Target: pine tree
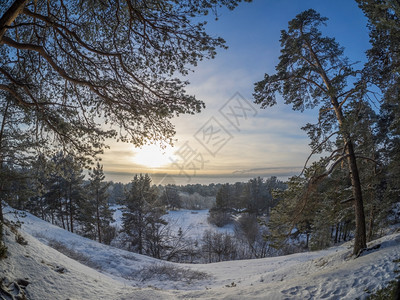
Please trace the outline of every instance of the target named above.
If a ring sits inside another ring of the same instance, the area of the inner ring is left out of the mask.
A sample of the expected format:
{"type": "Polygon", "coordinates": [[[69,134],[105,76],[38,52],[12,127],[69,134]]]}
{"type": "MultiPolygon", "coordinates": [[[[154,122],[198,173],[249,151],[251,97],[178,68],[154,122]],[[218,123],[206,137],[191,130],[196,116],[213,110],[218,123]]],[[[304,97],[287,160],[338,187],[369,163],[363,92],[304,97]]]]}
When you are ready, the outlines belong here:
{"type": "Polygon", "coordinates": [[[289,22],[289,31],[283,30],[281,34],[281,53],[280,60],[276,68],[277,73],[271,76],[266,73],[263,80],[255,84],[255,102],[261,104],[263,108],[276,105],[276,93],[280,93],[287,104],[292,104],[294,110],[302,111],[307,108],[319,108],[318,124],[308,124],[304,127],[312,141],[313,152],[330,151],[334,150],[330,159],[326,160],[326,171],[313,178],[313,183],[317,184],[323,179],[327,177],[333,168],[341,162],[346,162],[349,170],[354,201],[356,229],[353,253],[358,254],[366,245],[366,232],[364,206],[360,176],[351,124],[346,117],[346,111],[350,110],[352,103],[362,102],[365,93],[366,83],[359,78],[360,71],[353,70],[353,66],[343,54],[343,48],[332,38],[322,36],[319,27],[325,23],[327,18],[322,17],[314,10],[310,9],[301,13],[289,22]],[[332,145],[329,141],[334,135],[339,135],[343,142],[339,149],[332,149],[332,145]],[[356,83],[353,87],[349,87],[350,80],[356,83]]]}
{"type": "Polygon", "coordinates": [[[380,176],[381,180],[378,186],[380,191],[378,197],[385,205],[382,210],[377,204],[376,218],[382,220],[385,218],[379,213],[390,210],[390,202],[400,202],[400,196],[398,185],[400,178],[400,91],[400,55],[398,50],[400,47],[400,6],[398,1],[394,0],[356,0],[368,19],[368,25],[371,47],[367,52],[368,60],[364,70],[364,76],[370,81],[379,87],[383,95],[381,100],[377,138],[378,143],[377,156],[381,164],[381,169],[384,165],[384,176],[380,176]]]}
{"type": "Polygon", "coordinates": [[[220,227],[224,226],[232,221],[232,213],[234,208],[232,199],[233,201],[232,189],[229,183],[221,185],[221,186],[217,193],[215,205],[210,209],[208,221],[213,224],[220,227]]]}
{"type": "MultiPolygon", "coordinates": [[[[159,202],[158,194],[156,188],[151,186],[151,177],[147,174],[135,175],[126,194],[122,219],[123,225],[123,231],[130,237],[132,248],[136,250],[139,254],[143,254],[150,248],[146,248],[146,238],[151,243],[158,245],[162,241],[156,240],[160,237],[158,235],[161,225],[167,224],[161,217],[166,213],[163,207],[159,202]]],[[[153,247],[153,253],[157,254],[153,247]]]]}
{"type": "Polygon", "coordinates": [[[259,177],[248,180],[250,181],[245,185],[244,190],[244,196],[246,203],[246,209],[248,213],[253,214],[257,216],[263,214],[268,208],[268,203],[269,193],[264,184],[264,180],[260,177],[259,177]]]}
{"type": "Polygon", "coordinates": [[[114,205],[117,204],[121,204],[123,201],[125,196],[124,185],[124,184],[120,182],[114,183],[115,182],[110,182],[109,193],[109,203],[114,205]]]}
{"type": "Polygon", "coordinates": [[[89,174],[89,179],[87,199],[82,206],[81,213],[81,219],[85,226],[85,230],[86,234],[93,235],[100,243],[104,242],[103,236],[105,231],[109,228],[111,222],[113,222],[113,212],[110,208],[108,202],[108,188],[110,184],[104,182],[105,176],[103,170],[103,166],[98,163],[89,174]]]}
{"type": "Polygon", "coordinates": [[[0,94],[0,180],[0,222],[3,222],[2,205],[2,201],[7,201],[11,194],[16,189],[10,186],[17,181],[23,182],[26,178],[26,174],[21,177],[17,173],[23,168],[27,168],[32,160],[34,160],[36,152],[35,147],[40,143],[44,141],[36,138],[35,131],[34,120],[24,113],[26,112],[15,104],[11,96],[0,94]]]}
{"type": "Polygon", "coordinates": [[[74,224],[79,213],[80,206],[85,200],[85,195],[82,184],[84,178],[82,166],[79,161],[70,155],[66,155],[62,152],[60,152],[52,158],[53,167],[48,182],[48,189],[45,197],[48,204],[51,209],[54,209],[62,224],[63,228],[74,233],[74,224]]]}
{"type": "MultiPolygon", "coordinates": [[[[101,153],[107,138],[115,138],[140,146],[149,140],[168,144],[175,132],[171,119],[177,115],[198,113],[204,107],[204,103],[184,91],[188,83],[180,78],[187,75],[190,69],[203,59],[214,58],[217,49],[225,48],[225,40],[206,34],[205,23],[197,19],[224,6],[233,10],[241,0],[195,1],[158,0],[154,1],[57,1],[10,0],[0,2],[0,108],[12,107],[21,117],[15,123],[27,137],[40,140],[39,145],[58,150],[62,149],[76,156],[92,156],[101,153]],[[99,119],[112,126],[107,128],[99,119]]],[[[3,130],[0,130],[0,168],[6,154],[3,147],[3,130]]],[[[24,156],[33,148],[31,144],[18,153],[24,156]]],[[[0,200],[0,222],[3,214],[0,200]]]]}
{"type": "Polygon", "coordinates": [[[182,201],[177,187],[178,186],[169,184],[161,188],[161,197],[160,201],[169,208],[169,209],[174,210],[181,208],[182,204],[182,201]]]}
{"type": "Polygon", "coordinates": [[[52,214],[49,207],[46,202],[45,194],[47,193],[47,183],[49,179],[49,175],[51,172],[51,165],[43,154],[39,154],[36,160],[32,162],[31,166],[31,170],[32,190],[34,191],[35,195],[29,199],[27,210],[42,219],[50,222],[52,214]]]}

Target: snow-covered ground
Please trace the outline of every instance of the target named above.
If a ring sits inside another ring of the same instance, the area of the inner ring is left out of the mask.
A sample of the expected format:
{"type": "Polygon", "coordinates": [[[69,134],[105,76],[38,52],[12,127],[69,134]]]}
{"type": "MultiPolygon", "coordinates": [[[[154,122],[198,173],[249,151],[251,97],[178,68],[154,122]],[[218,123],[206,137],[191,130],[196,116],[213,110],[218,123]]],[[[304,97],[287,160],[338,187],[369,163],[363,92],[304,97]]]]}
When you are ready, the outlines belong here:
{"type": "MultiPolygon", "coordinates": [[[[0,261],[0,277],[5,277],[12,281],[25,278],[30,282],[26,289],[29,299],[223,299],[362,299],[372,292],[386,285],[398,275],[400,254],[400,232],[394,233],[372,242],[369,246],[380,245],[378,249],[367,252],[357,259],[351,257],[351,243],[326,250],[272,258],[193,265],[169,263],[103,245],[68,232],[45,222],[27,213],[25,218],[18,218],[23,222],[20,232],[29,244],[23,246],[15,242],[14,233],[7,227],[5,238],[9,253],[8,258],[0,261]],[[57,241],[87,259],[96,269],[87,267],[47,246],[47,243],[57,241]]],[[[6,219],[15,221],[16,217],[6,208],[6,219]]]]}
{"type": "Polygon", "coordinates": [[[188,236],[194,238],[201,238],[206,230],[209,230],[222,233],[233,233],[233,225],[227,225],[223,227],[218,227],[209,223],[207,219],[209,215],[209,211],[207,210],[185,210],[169,211],[167,215],[164,217],[169,224],[173,224],[173,227],[178,229],[181,228],[184,233],[188,236]]]}
{"type": "MultiPolygon", "coordinates": [[[[195,239],[201,239],[201,238],[206,230],[210,230],[215,232],[224,233],[233,233],[234,229],[232,224],[222,227],[218,227],[209,223],[207,219],[209,215],[209,211],[207,209],[201,210],[191,210],[181,209],[183,210],[170,211],[163,217],[171,226],[173,233],[177,233],[180,227],[185,235],[185,237],[189,237],[195,239]]],[[[122,226],[122,215],[121,206],[114,206],[110,208],[115,210],[113,217],[114,217],[115,221],[115,225],[122,226]]]]}

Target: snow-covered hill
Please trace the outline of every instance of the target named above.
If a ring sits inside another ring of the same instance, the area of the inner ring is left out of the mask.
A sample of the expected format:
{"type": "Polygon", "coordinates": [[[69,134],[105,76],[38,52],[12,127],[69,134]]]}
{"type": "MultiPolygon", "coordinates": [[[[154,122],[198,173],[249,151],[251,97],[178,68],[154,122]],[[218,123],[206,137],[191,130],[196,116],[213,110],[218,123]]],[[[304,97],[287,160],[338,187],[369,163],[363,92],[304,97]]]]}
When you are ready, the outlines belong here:
{"type": "MultiPolygon", "coordinates": [[[[7,285],[13,294],[11,283],[23,279],[29,282],[26,288],[28,299],[224,299],[346,299],[365,298],[369,293],[381,288],[395,278],[400,268],[400,233],[391,234],[373,242],[368,246],[381,245],[378,249],[367,252],[357,259],[351,258],[351,243],[322,251],[255,260],[235,261],[200,265],[178,264],[164,262],[97,243],[68,232],[45,222],[27,213],[25,217],[19,219],[23,222],[20,232],[28,244],[24,245],[15,242],[15,235],[7,226],[5,238],[8,249],[8,258],[0,261],[0,278],[7,278],[3,285],[7,285]],[[76,258],[93,268],[84,265],[47,246],[49,243],[69,252],[76,258]]],[[[7,208],[6,219],[16,221],[16,216],[7,208]]]]}

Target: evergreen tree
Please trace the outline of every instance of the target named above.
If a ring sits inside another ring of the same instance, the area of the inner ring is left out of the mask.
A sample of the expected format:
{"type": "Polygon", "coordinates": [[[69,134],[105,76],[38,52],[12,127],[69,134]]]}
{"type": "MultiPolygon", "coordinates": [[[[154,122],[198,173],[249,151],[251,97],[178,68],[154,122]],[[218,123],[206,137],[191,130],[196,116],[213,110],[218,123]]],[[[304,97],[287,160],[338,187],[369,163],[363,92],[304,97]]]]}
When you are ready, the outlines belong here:
{"type": "Polygon", "coordinates": [[[49,206],[56,211],[56,213],[62,224],[63,228],[74,233],[74,224],[79,213],[80,206],[85,200],[85,193],[83,189],[83,180],[84,178],[82,166],[77,159],[69,155],[65,155],[61,152],[60,152],[52,158],[53,167],[48,182],[48,190],[45,196],[49,206]]]}
{"type": "Polygon", "coordinates": [[[89,174],[89,179],[87,199],[81,206],[81,219],[84,224],[84,232],[90,237],[97,239],[100,243],[104,242],[103,236],[105,231],[110,227],[110,223],[113,222],[113,210],[110,209],[108,202],[108,188],[110,184],[104,182],[105,176],[103,170],[103,166],[98,163],[89,174]]]}
{"type": "Polygon", "coordinates": [[[64,194],[64,198],[66,202],[66,205],[69,218],[69,230],[74,233],[74,223],[75,219],[79,213],[80,206],[85,200],[85,193],[83,189],[83,180],[85,176],[83,173],[82,165],[71,156],[65,156],[63,160],[62,167],[62,174],[64,194]]]}
{"type": "Polygon", "coordinates": [[[232,193],[230,184],[226,183],[221,186],[217,193],[216,198],[216,207],[221,210],[224,211],[228,211],[232,209],[233,208],[232,197],[232,193]]]}
{"type": "Polygon", "coordinates": [[[109,203],[114,205],[117,204],[122,204],[123,201],[125,196],[124,188],[124,184],[120,182],[114,183],[115,182],[110,182],[109,191],[109,203]]]}
{"type": "Polygon", "coordinates": [[[32,184],[35,195],[29,199],[27,206],[28,211],[44,220],[49,221],[51,220],[50,217],[52,214],[49,207],[46,202],[45,194],[47,193],[49,175],[51,172],[51,165],[43,154],[40,154],[35,161],[32,162],[31,167],[31,176],[32,184]]]}
{"type": "MultiPolygon", "coordinates": [[[[15,123],[23,134],[31,138],[45,140],[40,144],[50,148],[61,149],[73,155],[92,156],[101,153],[107,138],[114,138],[140,145],[148,141],[170,142],[175,131],[170,119],[180,114],[199,112],[204,106],[203,102],[186,93],[185,88],[188,83],[179,78],[188,74],[189,69],[203,59],[215,57],[217,48],[225,48],[224,39],[208,35],[205,31],[205,23],[196,21],[201,17],[222,7],[234,9],[241,0],[177,1],[173,0],[139,1],[61,1],[7,0],[0,4],[0,108],[14,108],[23,117],[15,123]],[[121,130],[105,127],[99,118],[121,130]]],[[[0,148],[0,168],[6,153],[2,144],[0,148]]],[[[19,153],[24,156],[32,149],[31,145],[19,153]]],[[[1,201],[0,202],[0,220],[2,220],[1,201]]],[[[0,142],[4,142],[1,129],[0,142]]]]}
{"type": "Polygon", "coordinates": [[[26,115],[24,110],[14,103],[11,97],[2,93],[0,88],[0,222],[3,222],[2,206],[1,201],[7,201],[11,194],[16,189],[15,185],[12,189],[11,185],[17,181],[21,183],[26,179],[26,174],[21,177],[19,175],[21,168],[27,168],[36,155],[35,147],[38,145],[34,129],[34,122],[29,115],[26,115]]]}
{"type": "MultiPolygon", "coordinates": [[[[147,174],[141,175],[135,175],[130,188],[126,194],[122,219],[123,225],[123,231],[127,234],[130,239],[133,250],[134,248],[139,254],[144,254],[150,248],[146,248],[146,239],[150,242],[159,246],[158,234],[161,226],[167,223],[161,218],[165,213],[163,206],[158,201],[158,196],[156,188],[151,186],[151,177],[147,174]]],[[[152,252],[157,254],[157,251],[152,252]]]]}
{"type": "Polygon", "coordinates": [[[255,102],[261,104],[263,108],[276,105],[276,93],[281,93],[287,104],[292,104],[294,110],[302,111],[307,108],[319,108],[319,119],[317,124],[308,124],[304,127],[312,141],[313,152],[328,151],[333,150],[330,140],[333,136],[338,134],[343,142],[339,149],[334,150],[330,159],[326,160],[326,171],[312,178],[313,184],[318,184],[322,179],[327,177],[333,168],[341,162],[346,162],[349,170],[354,201],[356,229],[353,253],[358,254],[366,245],[366,230],[363,198],[356,153],[351,124],[346,117],[346,111],[351,110],[351,103],[362,102],[365,91],[365,83],[357,77],[360,72],[353,70],[353,66],[343,54],[343,48],[332,38],[322,36],[319,27],[325,23],[327,19],[322,17],[314,10],[310,9],[297,15],[289,24],[288,31],[283,30],[281,34],[281,53],[280,60],[276,68],[277,73],[271,76],[266,74],[263,80],[255,84],[255,102]],[[349,81],[357,82],[353,87],[349,87],[349,81]]]}
{"type": "Polygon", "coordinates": [[[175,210],[181,208],[182,206],[182,201],[177,187],[178,186],[169,184],[161,188],[161,197],[160,201],[171,210],[175,210]]]}
{"type": "MultiPolygon", "coordinates": [[[[376,212],[388,211],[390,202],[400,202],[400,194],[398,188],[398,183],[400,179],[400,87],[400,55],[398,50],[400,47],[400,6],[398,1],[394,0],[356,0],[367,17],[369,22],[368,27],[370,31],[370,38],[371,48],[367,51],[368,61],[364,70],[364,76],[370,81],[379,87],[383,95],[381,102],[377,136],[378,146],[377,156],[380,161],[381,165],[385,167],[384,172],[385,176],[380,176],[382,180],[378,183],[380,200],[385,204],[382,210],[378,204],[376,212]]],[[[377,218],[382,220],[385,218],[376,214],[377,218]]]]}
{"type": "Polygon", "coordinates": [[[244,197],[246,202],[246,209],[248,213],[253,214],[257,216],[262,214],[268,210],[268,197],[269,199],[268,191],[265,186],[262,177],[258,177],[249,180],[249,182],[245,185],[243,193],[244,193],[244,197]]]}
{"type": "Polygon", "coordinates": [[[234,209],[233,201],[232,189],[229,183],[221,185],[218,191],[216,197],[216,202],[214,206],[209,210],[209,216],[208,221],[213,224],[217,226],[221,227],[231,222],[232,220],[231,216],[234,209]]]}
{"type": "Polygon", "coordinates": [[[298,195],[303,193],[306,183],[306,179],[303,177],[295,176],[290,178],[287,184],[288,188],[283,191],[274,191],[274,198],[280,199],[277,205],[271,211],[270,216],[266,223],[269,229],[269,234],[266,238],[270,241],[272,246],[278,249],[283,247],[284,243],[289,239],[295,238],[301,234],[307,234],[307,230],[309,230],[310,218],[312,217],[313,207],[311,201],[304,202],[298,201],[298,195]],[[307,215],[303,213],[307,211],[307,215]]]}

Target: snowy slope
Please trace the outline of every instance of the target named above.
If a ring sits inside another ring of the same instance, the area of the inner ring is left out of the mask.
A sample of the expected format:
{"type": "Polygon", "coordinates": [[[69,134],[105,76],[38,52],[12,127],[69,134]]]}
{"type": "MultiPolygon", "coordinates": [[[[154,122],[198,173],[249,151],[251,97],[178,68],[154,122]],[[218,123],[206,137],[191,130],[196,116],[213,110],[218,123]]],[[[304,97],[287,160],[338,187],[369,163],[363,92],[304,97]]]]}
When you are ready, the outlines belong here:
{"type": "MultiPolygon", "coordinates": [[[[70,233],[47,223],[27,213],[25,218],[19,218],[23,223],[21,230],[22,234],[29,243],[25,246],[16,243],[12,232],[7,228],[6,242],[9,249],[9,258],[0,261],[0,275],[11,280],[27,277],[30,282],[26,289],[29,299],[347,299],[364,298],[371,292],[384,286],[397,275],[395,271],[400,269],[399,263],[393,261],[400,259],[400,233],[396,233],[375,241],[371,245],[380,244],[380,248],[366,253],[357,259],[350,258],[351,244],[322,251],[255,260],[237,261],[198,265],[165,263],[154,259],[106,246],[70,233]],[[71,249],[85,256],[96,266],[98,271],[85,266],[48,247],[47,242],[57,240],[71,249]],[[149,277],[145,270],[161,268],[166,265],[166,270],[182,271],[182,276],[168,276],[160,274],[149,277]],[[209,274],[192,280],[186,280],[191,274],[209,274]]],[[[13,214],[8,213],[5,218],[15,220],[13,214]]]]}

